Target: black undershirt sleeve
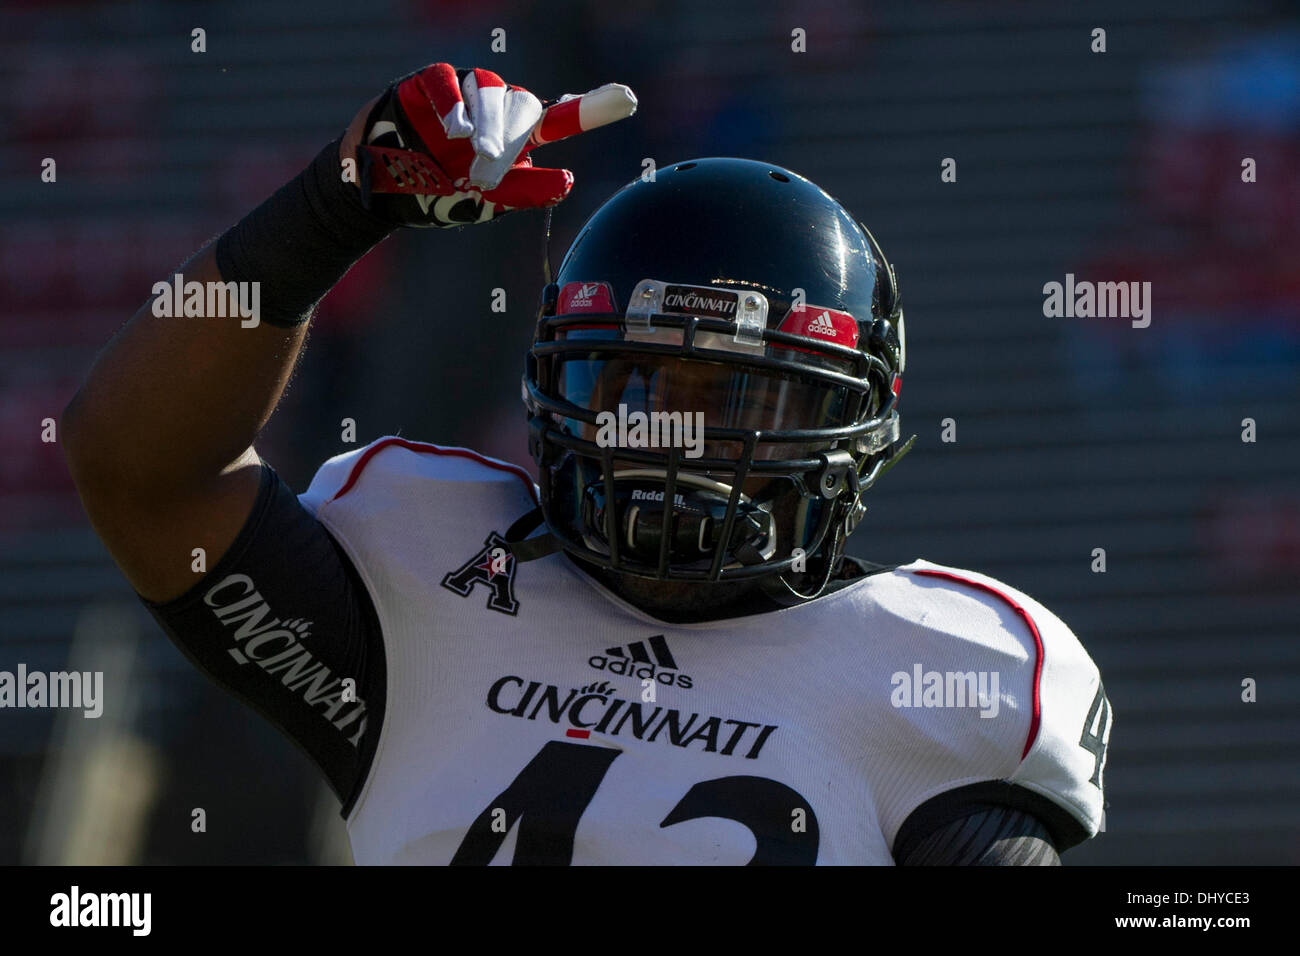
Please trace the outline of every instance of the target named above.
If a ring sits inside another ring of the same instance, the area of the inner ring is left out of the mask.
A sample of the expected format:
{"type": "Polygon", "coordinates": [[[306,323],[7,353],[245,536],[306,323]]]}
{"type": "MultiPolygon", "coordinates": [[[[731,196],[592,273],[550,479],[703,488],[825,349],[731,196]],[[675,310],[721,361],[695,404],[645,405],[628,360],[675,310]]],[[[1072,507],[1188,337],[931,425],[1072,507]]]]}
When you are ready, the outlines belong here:
{"type": "Polygon", "coordinates": [[[898,865],[1059,865],[1059,854],[1089,838],[1089,831],[1056,802],[1041,794],[1005,780],[992,780],[965,785],[936,795],[914,809],[897,832],[892,853],[898,865]]]}
{"type": "Polygon", "coordinates": [[[1046,827],[1033,816],[1021,810],[1005,806],[973,808],[969,815],[948,823],[909,843],[906,853],[895,861],[903,866],[1059,866],[1061,861],[1046,827]]]}
{"type": "Polygon", "coordinates": [[[382,638],[373,605],[356,569],[329,533],[265,462],[258,497],[250,517],[226,555],[182,597],[160,604],[141,599],[175,645],[217,684],[245,702],[297,743],[316,763],[343,804],[343,815],[349,813],[373,756],[384,710],[385,666],[382,638]]]}
{"type": "Polygon", "coordinates": [[[1061,806],[1045,796],[1008,781],[986,781],[962,786],[942,793],[919,805],[905,820],[894,840],[893,853],[897,865],[1060,865],[1060,853],[1088,839],[1090,833],[1061,806]]]}

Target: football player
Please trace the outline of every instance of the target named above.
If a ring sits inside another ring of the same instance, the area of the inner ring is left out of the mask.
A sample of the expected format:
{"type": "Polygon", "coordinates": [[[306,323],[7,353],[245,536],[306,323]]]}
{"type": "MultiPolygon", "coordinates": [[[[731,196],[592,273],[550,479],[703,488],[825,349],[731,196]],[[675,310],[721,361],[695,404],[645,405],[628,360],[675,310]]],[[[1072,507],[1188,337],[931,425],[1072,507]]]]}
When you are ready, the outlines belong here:
{"type": "Polygon", "coordinates": [[[533,148],[631,115],[636,99],[618,84],[548,104],[490,72],[436,64],[394,82],[294,179],[181,267],[184,283],[261,283],[257,326],[186,293],[186,318],[162,318],[146,304],[105,348],[61,419],[67,459],[92,522],[128,579],[177,646],[218,683],[257,709],[311,755],[340,799],[357,863],[686,864],[1058,864],[1059,853],[1099,831],[1110,712],[1097,668],[1066,625],[1031,597],[986,576],[923,561],[884,567],[844,555],[870,487],[903,453],[897,408],[906,351],[897,277],[870,232],[831,196],[798,174],[765,162],[713,157],[675,164],[621,189],[591,216],[545,289],[522,383],[538,485],[524,469],[468,450],[389,437],[325,462],[305,492],[295,496],[252,445],[291,376],[315,304],[361,255],[399,227],[454,227],[563,201],[574,183],[569,171],[533,166],[533,148]],[[191,570],[195,548],[210,556],[206,574],[191,570]]]}

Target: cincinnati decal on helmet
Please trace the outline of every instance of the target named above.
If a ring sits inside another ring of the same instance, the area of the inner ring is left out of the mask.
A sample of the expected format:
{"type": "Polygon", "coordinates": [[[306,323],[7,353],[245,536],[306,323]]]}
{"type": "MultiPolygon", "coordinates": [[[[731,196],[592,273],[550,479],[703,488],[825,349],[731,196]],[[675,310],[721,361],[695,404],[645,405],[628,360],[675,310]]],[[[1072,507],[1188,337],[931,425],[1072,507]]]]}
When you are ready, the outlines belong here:
{"type": "Polygon", "coordinates": [[[731,318],[735,316],[739,295],[735,292],[708,287],[680,285],[667,285],[664,290],[663,311],[667,313],[695,315],[700,317],[731,318]]]}

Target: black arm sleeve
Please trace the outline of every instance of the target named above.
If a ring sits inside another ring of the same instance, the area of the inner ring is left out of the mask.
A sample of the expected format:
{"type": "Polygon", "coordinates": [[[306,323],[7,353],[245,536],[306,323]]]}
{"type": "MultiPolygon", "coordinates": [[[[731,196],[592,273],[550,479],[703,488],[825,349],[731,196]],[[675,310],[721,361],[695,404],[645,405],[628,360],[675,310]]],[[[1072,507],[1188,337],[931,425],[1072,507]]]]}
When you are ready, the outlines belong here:
{"type": "Polygon", "coordinates": [[[1008,781],[984,781],[944,792],[919,805],[906,819],[895,837],[893,855],[898,865],[1060,865],[1059,854],[1089,838],[1090,833],[1061,806],[1045,796],[1008,781]]]}
{"type": "Polygon", "coordinates": [[[969,815],[948,823],[910,842],[904,854],[897,857],[897,864],[905,866],[1060,866],[1060,859],[1046,827],[1032,815],[1012,807],[985,807],[972,807],[969,815]]]}
{"type": "Polygon", "coordinates": [[[385,667],[382,637],[373,605],[356,569],[329,533],[264,462],[258,497],[250,517],[226,555],[182,597],[160,604],[141,599],[173,642],[197,666],[224,689],[243,700],[303,748],[320,769],[343,804],[343,815],[349,813],[373,756],[384,709],[385,667]]]}

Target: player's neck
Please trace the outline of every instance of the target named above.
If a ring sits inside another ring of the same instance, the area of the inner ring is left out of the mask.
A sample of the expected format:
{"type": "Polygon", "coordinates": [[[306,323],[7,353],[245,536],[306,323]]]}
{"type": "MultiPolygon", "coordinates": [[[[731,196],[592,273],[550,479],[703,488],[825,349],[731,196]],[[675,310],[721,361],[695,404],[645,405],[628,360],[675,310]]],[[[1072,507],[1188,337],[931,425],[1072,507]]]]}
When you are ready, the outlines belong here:
{"type": "Polygon", "coordinates": [[[745,616],[780,609],[779,605],[769,599],[755,580],[725,584],[716,584],[676,581],[657,581],[609,571],[569,555],[574,564],[604,587],[643,612],[669,623],[693,623],[745,616]]]}

